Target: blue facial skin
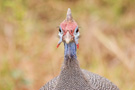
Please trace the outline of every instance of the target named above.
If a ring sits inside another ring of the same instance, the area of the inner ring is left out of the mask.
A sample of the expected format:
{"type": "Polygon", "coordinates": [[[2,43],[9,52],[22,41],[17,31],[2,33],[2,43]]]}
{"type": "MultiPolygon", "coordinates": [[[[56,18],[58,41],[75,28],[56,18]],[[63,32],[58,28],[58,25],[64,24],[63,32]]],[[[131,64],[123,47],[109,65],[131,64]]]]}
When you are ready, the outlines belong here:
{"type": "MultiPolygon", "coordinates": [[[[78,38],[75,38],[75,42],[71,42],[67,44],[68,43],[64,42],[64,51],[65,49],[64,54],[64,59],[66,60],[71,59],[75,60],[74,59],[76,60],[77,59],[76,52],[77,49],[76,44],[78,44],[78,38]]],[[[74,36],[76,33],[77,28],[78,30],[78,26],[77,26],[74,31],[74,36]]],[[[61,31],[61,34],[63,34],[63,30],[62,30],[61,26],[59,27],[61,31]]],[[[62,37],[60,37],[59,45],[62,41],[62,37]]]]}
{"type": "Polygon", "coordinates": [[[77,59],[76,52],[76,44],[73,42],[71,42],[68,44],[64,42],[64,49],[65,47],[64,51],[65,49],[64,54],[64,59],[66,60],[71,59],[75,60],[73,59],[77,59]]]}

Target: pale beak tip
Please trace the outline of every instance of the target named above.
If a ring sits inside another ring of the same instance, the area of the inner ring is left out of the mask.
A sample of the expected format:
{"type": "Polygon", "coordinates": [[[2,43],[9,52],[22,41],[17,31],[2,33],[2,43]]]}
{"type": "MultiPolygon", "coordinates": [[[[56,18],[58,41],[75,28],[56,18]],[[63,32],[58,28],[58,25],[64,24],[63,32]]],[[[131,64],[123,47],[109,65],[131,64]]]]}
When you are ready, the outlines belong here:
{"type": "Polygon", "coordinates": [[[72,37],[68,31],[64,37],[65,42],[68,44],[71,42],[71,37],[72,37]]]}
{"type": "Polygon", "coordinates": [[[70,41],[70,39],[67,39],[65,41],[68,45],[70,41]]]}

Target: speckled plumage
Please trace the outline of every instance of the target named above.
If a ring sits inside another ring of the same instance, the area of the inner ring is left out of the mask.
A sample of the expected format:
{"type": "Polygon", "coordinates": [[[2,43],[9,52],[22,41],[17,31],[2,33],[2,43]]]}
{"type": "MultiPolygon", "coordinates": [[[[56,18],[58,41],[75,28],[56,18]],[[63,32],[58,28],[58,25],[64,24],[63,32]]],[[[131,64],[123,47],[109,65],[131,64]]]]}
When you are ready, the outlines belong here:
{"type": "MultiPolygon", "coordinates": [[[[82,86],[80,88],[76,88],[76,85],[75,88],[71,88],[69,87],[68,89],[64,88],[64,86],[59,89],[55,89],[56,86],[58,82],[59,77],[60,76],[56,77],[46,84],[41,88],[39,89],[42,90],[119,90],[117,86],[112,83],[112,82],[105,78],[100,76],[97,74],[95,74],[91,72],[89,72],[85,70],[81,69],[81,70],[83,73],[84,75],[85,73],[86,78],[89,82],[91,84],[90,87],[87,88],[82,86]]],[[[74,87],[74,84],[73,85],[74,87]]]]}
{"type": "MultiPolygon", "coordinates": [[[[68,55],[66,56],[65,57],[64,64],[63,64],[61,72],[59,76],[53,79],[42,87],[40,90],[119,90],[118,87],[111,82],[107,79],[91,72],[85,71],[87,70],[80,69],[80,67],[78,63],[78,61],[75,56],[75,59],[74,56],[73,55],[70,56],[73,56],[73,57],[69,57],[68,55]]],[[[71,50],[69,47],[69,50],[66,51],[69,51],[71,50]]],[[[66,45],[65,49],[67,47],[66,45]]],[[[73,51],[74,49],[72,48],[73,51]]],[[[75,47],[75,44],[74,45],[75,47]]]]}
{"type": "Polygon", "coordinates": [[[74,60],[65,63],[70,64],[70,68],[69,66],[65,66],[65,64],[62,68],[62,70],[60,76],[56,77],[46,84],[41,88],[39,89],[42,90],[119,90],[118,87],[111,82],[107,79],[91,72],[85,71],[87,70],[80,69],[75,60],[73,61],[74,60]]]}

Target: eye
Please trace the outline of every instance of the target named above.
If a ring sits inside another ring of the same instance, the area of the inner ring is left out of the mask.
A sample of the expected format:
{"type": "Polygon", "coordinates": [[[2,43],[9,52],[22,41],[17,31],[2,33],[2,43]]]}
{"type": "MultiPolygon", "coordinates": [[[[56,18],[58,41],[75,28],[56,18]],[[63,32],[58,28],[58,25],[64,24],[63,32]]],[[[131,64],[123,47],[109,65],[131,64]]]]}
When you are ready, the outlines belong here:
{"type": "Polygon", "coordinates": [[[59,27],[59,31],[61,34],[61,29],[59,27]]]}
{"type": "Polygon", "coordinates": [[[77,29],[76,32],[77,34],[79,31],[79,29],[77,29]]]}

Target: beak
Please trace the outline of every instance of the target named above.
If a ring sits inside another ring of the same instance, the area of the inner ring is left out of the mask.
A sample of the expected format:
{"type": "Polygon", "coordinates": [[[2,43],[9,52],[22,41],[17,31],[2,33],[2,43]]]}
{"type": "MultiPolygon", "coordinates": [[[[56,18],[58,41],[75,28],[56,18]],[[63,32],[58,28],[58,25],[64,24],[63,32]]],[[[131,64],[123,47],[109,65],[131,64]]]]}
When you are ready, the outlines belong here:
{"type": "Polygon", "coordinates": [[[64,36],[63,38],[66,43],[69,44],[71,42],[72,38],[72,37],[69,32],[69,30],[64,36]]]}

